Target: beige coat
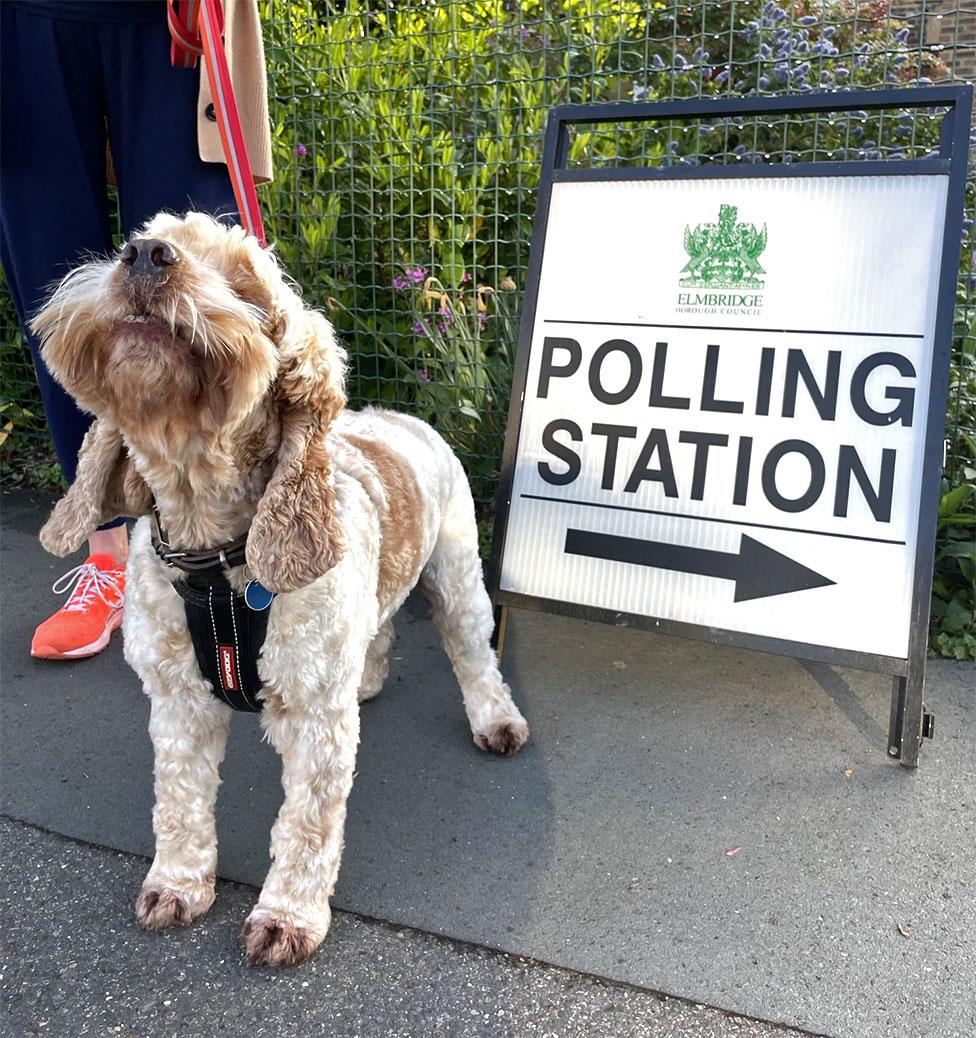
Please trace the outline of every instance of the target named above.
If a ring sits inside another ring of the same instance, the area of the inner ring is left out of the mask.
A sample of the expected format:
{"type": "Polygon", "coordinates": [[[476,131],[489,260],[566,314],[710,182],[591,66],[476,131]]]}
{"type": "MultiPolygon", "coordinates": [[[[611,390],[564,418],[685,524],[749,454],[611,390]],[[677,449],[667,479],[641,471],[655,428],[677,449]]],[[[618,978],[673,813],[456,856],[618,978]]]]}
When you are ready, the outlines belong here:
{"type": "MultiPolygon", "coordinates": [[[[253,174],[257,183],[269,182],[273,177],[266,66],[257,0],[223,0],[225,30],[224,35],[229,68],[253,174]]],[[[201,77],[197,114],[199,153],[202,160],[209,162],[224,162],[224,157],[217,122],[207,117],[207,111],[212,102],[210,87],[201,59],[198,63],[198,73],[201,77]]]]}
{"type": "MultiPolygon", "coordinates": [[[[254,179],[257,184],[269,182],[273,179],[270,126],[267,91],[267,77],[257,0],[223,0],[225,50],[254,179]]],[[[201,56],[195,69],[182,70],[180,74],[199,75],[200,81],[197,109],[198,143],[200,159],[207,162],[226,162],[216,119],[208,116],[212,102],[210,86],[201,56]]],[[[109,141],[106,154],[108,184],[116,184],[114,164],[109,141]]]]}

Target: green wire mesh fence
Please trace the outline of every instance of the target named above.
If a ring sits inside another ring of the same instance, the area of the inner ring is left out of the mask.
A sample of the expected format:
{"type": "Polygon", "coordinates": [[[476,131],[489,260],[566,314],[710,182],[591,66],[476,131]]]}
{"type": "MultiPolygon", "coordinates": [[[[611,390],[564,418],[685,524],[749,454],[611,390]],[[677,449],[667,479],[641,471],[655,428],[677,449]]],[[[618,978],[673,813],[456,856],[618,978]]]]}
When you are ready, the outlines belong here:
{"type": "MultiPolygon", "coordinates": [[[[633,0],[414,0],[268,0],[262,3],[275,143],[276,181],[261,191],[269,235],[308,301],[327,310],[350,352],[350,398],[354,406],[375,402],[411,411],[435,423],[459,451],[486,515],[495,490],[547,112],[552,104],[857,89],[968,81],[976,75],[976,0],[850,0],[637,2],[633,0]]],[[[636,129],[579,128],[569,158],[575,164],[804,161],[814,158],[898,158],[923,155],[935,145],[934,121],[924,113],[887,112],[657,125],[636,129]]],[[[970,183],[959,289],[948,431],[947,486],[964,487],[976,479],[976,271],[971,233],[976,187],[970,183]]],[[[4,292],[0,307],[2,393],[14,443],[30,445],[45,435],[27,352],[4,292]]]]}

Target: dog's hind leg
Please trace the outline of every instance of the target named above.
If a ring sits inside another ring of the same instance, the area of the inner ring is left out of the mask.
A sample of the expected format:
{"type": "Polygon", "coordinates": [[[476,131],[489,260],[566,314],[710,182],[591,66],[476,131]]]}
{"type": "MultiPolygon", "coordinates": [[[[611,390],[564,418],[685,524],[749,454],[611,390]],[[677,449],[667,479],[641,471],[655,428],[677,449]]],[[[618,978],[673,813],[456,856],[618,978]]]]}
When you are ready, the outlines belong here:
{"type": "Polygon", "coordinates": [[[396,635],[393,620],[389,619],[381,626],[367,650],[365,667],[357,698],[361,704],[375,697],[382,688],[389,672],[389,656],[396,639],[396,635]]]}
{"type": "Polygon", "coordinates": [[[496,656],[490,644],[493,627],[493,613],[490,600],[484,585],[473,502],[466,480],[460,473],[453,497],[445,513],[435,547],[421,577],[420,587],[431,602],[434,622],[460,685],[474,740],[481,749],[507,755],[516,753],[528,738],[528,727],[500,673],[496,656]]]}

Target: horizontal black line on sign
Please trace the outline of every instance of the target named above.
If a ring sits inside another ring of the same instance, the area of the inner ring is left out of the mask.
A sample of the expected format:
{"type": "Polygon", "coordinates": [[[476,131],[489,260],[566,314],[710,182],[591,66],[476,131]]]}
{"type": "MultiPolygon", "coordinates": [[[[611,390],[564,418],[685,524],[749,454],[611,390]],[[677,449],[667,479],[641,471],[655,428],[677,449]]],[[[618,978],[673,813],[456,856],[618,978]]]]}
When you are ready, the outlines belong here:
{"type": "Polygon", "coordinates": [[[519,496],[528,499],[612,510],[624,511],[722,524],[799,533],[868,542],[896,545],[905,545],[907,541],[862,536],[826,531],[822,531],[738,520],[715,518],[685,513],[648,509],[632,506],[616,505],[531,494],[522,492],[519,496]]]}
{"type": "Polygon", "coordinates": [[[907,333],[839,331],[783,328],[766,328],[731,326],[714,326],[690,324],[668,324],[558,319],[544,319],[543,323],[618,327],[663,328],[727,331],[760,332],[788,334],[810,334],[836,336],[907,339],[923,339],[925,334],[907,333]]]}

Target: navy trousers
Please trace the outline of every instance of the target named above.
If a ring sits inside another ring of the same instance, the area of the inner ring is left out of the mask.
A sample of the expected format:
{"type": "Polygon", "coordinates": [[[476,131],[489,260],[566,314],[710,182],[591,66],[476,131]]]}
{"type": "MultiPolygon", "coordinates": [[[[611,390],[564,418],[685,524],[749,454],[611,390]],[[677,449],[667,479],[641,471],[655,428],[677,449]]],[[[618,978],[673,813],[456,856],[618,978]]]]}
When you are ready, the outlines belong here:
{"type": "MultiPolygon", "coordinates": [[[[123,230],[126,236],[161,209],[181,213],[191,209],[229,216],[237,210],[226,166],[200,161],[197,142],[197,102],[200,71],[172,68],[164,3],[157,3],[158,18],[150,22],[89,22],[54,18],[0,1],[0,64],[3,80],[0,97],[0,256],[20,319],[24,325],[49,288],[88,253],[105,254],[112,249],[106,176],[106,140],[111,144],[123,230]]],[[[48,422],[62,471],[70,484],[75,478],[78,450],[91,420],[47,372],[34,337],[27,333],[48,422]]]]}

